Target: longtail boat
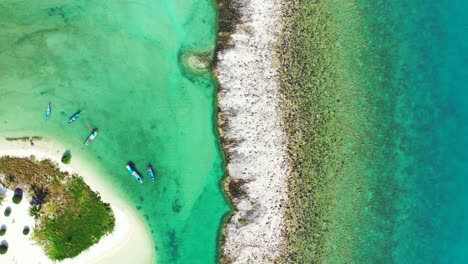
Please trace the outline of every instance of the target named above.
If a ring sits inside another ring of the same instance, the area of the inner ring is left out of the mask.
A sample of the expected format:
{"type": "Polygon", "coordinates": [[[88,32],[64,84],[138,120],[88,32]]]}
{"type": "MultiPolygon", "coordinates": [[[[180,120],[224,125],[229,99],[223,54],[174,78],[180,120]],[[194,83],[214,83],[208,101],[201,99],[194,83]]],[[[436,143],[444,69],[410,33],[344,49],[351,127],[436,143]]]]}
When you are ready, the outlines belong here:
{"type": "Polygon", "coordinates": [[[126,168],[133,177],[141,184],[143,183],[143,181],[137,172],[131,168],[131,166],[127,164],[126,167],[126,168]]]}
{"type": "Polygon", "coordinates": [[[147,170],[151,180],[152,181],[154,182],[155,178],[155,175],[151,166],[150,164],[147,168],[147,170]]]}
{"type": "Polygon", "coordinates": [[[51,113],[51,107],[49,102],[46,112],[46,122],[49,118],[51,113]]]}
{"type": "Polygon", "coordinates": [[[89,146],[89,144],[91,144],[97,135],[98,133],[97,129],[92,129],[91,133],[88,137],[83,146],[83,149],[89,146]]]}
{"type": "Polygon", "coordinates": [[[77,113],[76,113],[69,119],[68,124],[70,124],[77,120],[78,116],[79,118],[80,112],[79,110],[77,113]]]}

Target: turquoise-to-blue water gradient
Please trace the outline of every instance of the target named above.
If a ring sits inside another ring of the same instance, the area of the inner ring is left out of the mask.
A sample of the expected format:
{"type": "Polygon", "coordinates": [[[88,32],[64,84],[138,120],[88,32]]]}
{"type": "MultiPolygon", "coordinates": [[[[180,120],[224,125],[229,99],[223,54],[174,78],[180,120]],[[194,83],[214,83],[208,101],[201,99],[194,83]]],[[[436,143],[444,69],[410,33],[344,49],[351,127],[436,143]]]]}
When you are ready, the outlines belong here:
{"type": "Polygon", "coordinates": [[[364,31],[368,34],[369,46],[373,46],[384,71],[382,92],[389,93],[393,107],[392,116],[387,116],[382,120],[392,120],[390,136],[394,137],[395,159],[392,187],[382,184],[377,191],[391,193],[381,206],[389,209],[385,225],[392,227],[380,229],[382,239],[391,239],[384,252],[368,252],[362,254],[381,254],[382,260],[397,263],[468,263],[468,158],[468,1],[458,0],[369,1],[365,0],[359,5],[363,15],[364,31]]]}

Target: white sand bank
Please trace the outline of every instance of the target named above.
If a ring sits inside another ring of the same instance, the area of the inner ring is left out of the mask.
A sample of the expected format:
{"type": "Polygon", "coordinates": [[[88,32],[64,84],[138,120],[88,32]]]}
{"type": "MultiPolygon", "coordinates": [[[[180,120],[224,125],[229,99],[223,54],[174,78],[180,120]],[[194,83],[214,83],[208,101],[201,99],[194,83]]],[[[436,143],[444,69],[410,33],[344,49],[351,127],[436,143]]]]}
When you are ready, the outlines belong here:
{"type": "Polygon", "coordinates": [[[286,189],[288,170],[285,135],[281,125],[280,98],[278,72],[274,65],[276,59],[273,48],[280,32],[283,1],[273,0],[236,0],[241,14],[241,21],[232,37],[234,47],[218,53],[218,62],[216,71],[220,84],[219,101],[221,126],[226,128],[221,133],[225,142],[237,142],[225,147],[229,157],[228,174],[233,180],[243,180],[247,182],[243,187],[247,195],[233,200],[238,210],[227,225],[223,250],[226,261],[236,263],[270,263],[279,256],[282,239],[282,231],[284,227],[282,207],[287,199],[286,189]]]}
{"type": "MultiPolygon", "coordinates": [[[[111,186],[100,178],[86,163],[74,155],[70,166],[60,163],[61,156],[66,149],[58,144],[47,140],[34,141],[35,146],[31,146],[29,142],[13,141],[7,141],[1,137],[0,142],[0,156],[7,155],[21,157],[28,157],[33,155],[39,160],[48,158],[60,164],[60,170],[79,174],[92,189],[99,192],[104,201],[110,203],[116,219],[116,225],[114,230],[111,234],[104,237],[96,244],[75,258],[65,260],[59,263],[152,263],[154,255],[154,245],[150,236],[150,232],[137,212],[129,206],[127,202],[113,192],[111,186]]],[[[9,227],[4,237],[0,236],[0,240],[7,240],[9,245],[8,253],[0,256],[0,263],[53,263],[43,252],[42,248],[29,239],[30,235],[24,236],[22,232],[24,225],[33,226],[34,219],[27,214],[29,206],[27,197],[18,205],[12,203],[11,198],[7,197],[1,206],[0,217],[0,227],[5,221],[9,227]],[[4,210],[8,205],[13,209],[9,218],[3,215],[4,210]]]]}

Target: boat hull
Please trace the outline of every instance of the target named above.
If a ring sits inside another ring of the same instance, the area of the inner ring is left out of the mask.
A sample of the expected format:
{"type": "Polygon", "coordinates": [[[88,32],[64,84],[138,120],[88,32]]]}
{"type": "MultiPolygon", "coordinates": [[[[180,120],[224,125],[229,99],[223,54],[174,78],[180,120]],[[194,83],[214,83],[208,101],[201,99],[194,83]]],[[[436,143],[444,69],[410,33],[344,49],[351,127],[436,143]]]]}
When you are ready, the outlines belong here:
{"type": "Polygon", "coordinates": [[[143,181],[139,174],[134,170],[129,166],[131,165],[126,165],[126,168],[127,170],[135,179],[136,180],[141,184],[143,183],[143,181]]]}
{"type": "Polygon", "coordinates": [[[97,130],[93,130],[89,137],[87,139],[84,144],[85,147],[89,146],[89,144],[91,144],[96,137],[97,135],[97,130]]]}
{"type": "Polygon", "coordinates": [[[155,180],[155,175],[153,170],[150,165],[148,168],[147,166],[147,170],[150,177],[150,180],[153,181],[155,180]]]}
{"type": "Polygon", "coordinates": [[[73,115],[68,122],[68,124],[70,124],[77,120],[78,116],[79,118],[80,113],[77,113],[73,115]]]}
{"type": "Polygon", "coordinates": [[[45,116],[46,120],[46,122],[49,118],[51,113],[51,109],[50,102],[49,104],[46,111],[46,118],[45,116]]]}

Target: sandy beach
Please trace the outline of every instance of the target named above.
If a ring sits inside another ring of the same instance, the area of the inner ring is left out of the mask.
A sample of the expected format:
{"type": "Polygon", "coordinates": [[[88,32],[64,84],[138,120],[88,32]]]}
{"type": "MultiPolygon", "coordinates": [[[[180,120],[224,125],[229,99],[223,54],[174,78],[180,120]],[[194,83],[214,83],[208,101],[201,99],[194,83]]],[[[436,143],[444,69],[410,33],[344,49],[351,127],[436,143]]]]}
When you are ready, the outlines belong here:
{"type": "Polygon", "coordinates": [[[232,263],[272,263],[280,254],[280,248],[284,226],[283,215],[283,206],[287,199],[286,189],[288,170],[285,134],[281,126],[280,97],[278,73],[275,63],[277,59],[274,50],[281,27],[282,2],[275,0],[264,0],[260,1],[235,1],[235,5],[240,13],[240,22],[232,35],[231,47],[218,52],[216,73],[220,82],[219,101],[220,112],[219,117],[220,133],[223,139],[224,147],[228,160],[227,166],[231,184],[237,185],[237,195],[230,193],[231,198],[237,210],[225,228],[223,251],[223,262],[232,263]]]}
{"type": "MultiPolygon", "coordinates": [[[[65,165],[60,162],[61,155],[67,149],[54,142],[43,139],[35,142],[33,147],[29,141],[6,141],[3,137],[0,141],[0,156],[8,155],[19,157],[29,157],[33,154],[37,160],[49,159],[59,164],[60,170],[78,174],[83,177],[86,183],[94,190],[99,192],[104,202],[110,203],[116,219],[114,232],[104,237],[96,244],[73,259],[67,259],[59,263],[152,263],[154,256],[154,246],[148,229],[136,211],[127,204],[123,199],[113,192],[111,187],[105,182],[88,166],[84,160],[74,156],[71,165],[65,165]]],[[[22,234],[22,230],[25,225],[34,226],[34,220],[28,213],[28,196],[19,204],[14,204],[11,200],[12,191],[9,191],[1,206],[0,225],[5,224],[9,227],[6,233],[0,240],[7,240],[9,245],[8,253],[0,256],[0,263],[54,263],[45,254],[42,249],[34,241],[29,239],[31,233],[26,236],[22,234]],[[9,217],[4,216],[3,212],[9,205],[13,210],[9,217]]]]}

